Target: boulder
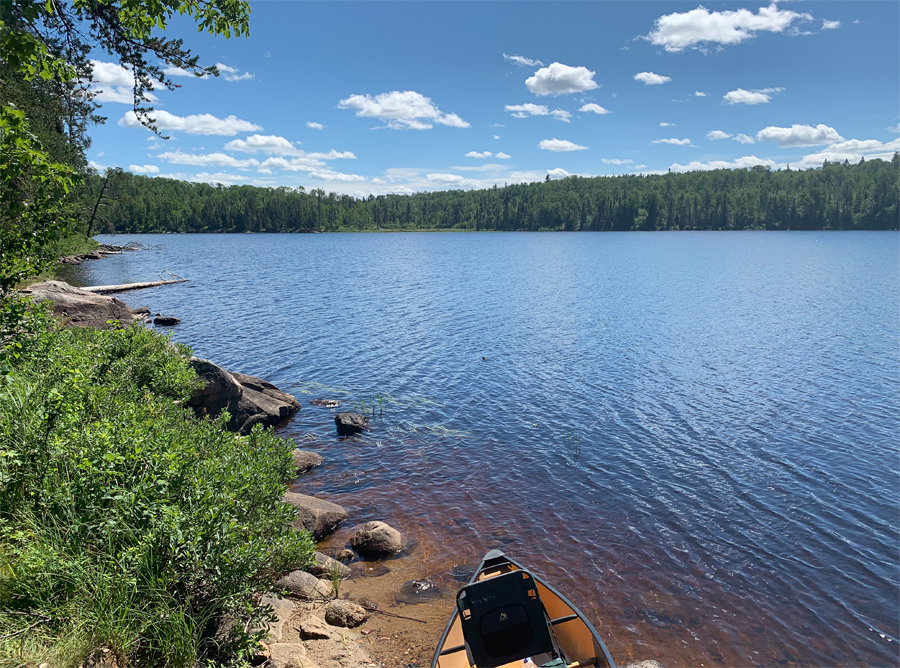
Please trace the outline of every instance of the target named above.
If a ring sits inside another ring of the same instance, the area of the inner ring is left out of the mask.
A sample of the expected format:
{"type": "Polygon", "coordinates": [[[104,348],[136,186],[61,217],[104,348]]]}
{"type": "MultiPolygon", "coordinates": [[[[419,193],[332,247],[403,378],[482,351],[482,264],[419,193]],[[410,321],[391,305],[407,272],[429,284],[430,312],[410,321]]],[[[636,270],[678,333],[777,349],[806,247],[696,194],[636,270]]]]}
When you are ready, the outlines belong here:
{"type": "Polygon", "coordinates": [[[350,540],[351,547],[362,556],[381,557],[393,555],[402,549],[403,543],[401,533],[383,522],[373,521],[361,525],[357,528],[350,540]]]}
{"type": "Polygon", "coordinates": [[[347,511],[339,505],[309,496],[290,492],[286,492],[283,496],[283,501],[295,507],[297,512],[297,519],[290,523],[295,529],[309,531],[318,540],[330,533],[342,522],[348,517],[347,511]]]}
{"type": "Polygon", "coordinates": [[[268,646],[269,662],[270,668],[313,668],[314,664],[307,658],[305,645],[301,644],[288,643],[274,643],[268,646]]]}
{"type": "Polygon", "coordinates": [[[68,324],[79,327],[90,327],[100,329],[107,329],[115,327],[106,321],[118,321],[121,326],[129,326],[135,319],[135,314],[126,304],[114,297],[96,294],[82,290],[60,281],[44,281],[25,288],[22,292],[36,302],[47,300],[51,301],[54,314],[66,319],[68,324]]]}
{"type": "Polygon", "coordinates": [[[178,318],[169,316],[157,316],[153,321],[153,325],[164,326],[174,326],[180,324],[181,321],[178,318]]]}
{"type": "Polygon", "coordinates": [[[332,597],[333,592],[333,588],[331,584],[321,580],[310,573],[300,570],[296,570],[281,578],[275,583],[276,587],[281,590],[286,590],[293,595],[303,599],[327,599],[332,597]]]}
{"type": "Polygon", "coordinates": [[[293,613],[294,605],[290,600],[268,594],[262,597],[261,603],[272,607],[276,619],[268,625],[268,637],[273,641],[277,642],[281,640],[285,623],[288,621],[293,613]]]}
{"type": "Polygon", "coordinates": [[[368,428],[368,418],[362,415],[353,413],[337,413],[334,418],[338,434],[343,435],[352,435],[361,433],[368,428]]]}
{"type": "Polygon", "coordinates": [[[337,599],[332,601],[325,606],[325,621],[332,626],[337,626],[347,628],[353,628],[358,626],[365,622],[369,616],[369,612],[360,606],[349,601],[337,599]]]}
{"type": "Polygon", "coordinates": [[[342,549],[337,552],[334,558],[338,561],[342,562],[346,562],[353,561],[356,557],[355,553],[351,550],[347,549],[342,549]]]}
{"type": "Polygon", "coordinates": [[[315,467],[320,465],[324,462],[324,458],[320,455],[313,452],[296,449],[292,451],[292,458],[297,469],[295,473],[299,474],[304,473],[315,467]]]}
{"type": "Polygon", "coordinates": [[[314,562],[309,568],[309,572],[318,577],[330,580],[336,569],[341,579],[346,579],[350,577],[351,573],[350,568],[338,561],[326,555],[319,552],[313,552],[314,562]]]}
{"type": "Polygon", "coordinates": [[[282,392],[269,383],[245,374],[233,374],[207,360],[192,357],[191,364],[203,384],[193,395],[188,405],[192,407],[198,415],[218,416],[223,410],[227,410],[231,416],[227,426],[230,430],[245,434],[249,433],[254,425],[276,426],[296,413],[301,406],[292,396],[282,392]],[[246,387],[239,379],[247,382],[246,387]]]}
{"type": "Polygon", "coordinates": [[[332,633],[325,621],[314,615],[310,615],[302,620],[299,625],[298,630],[299,635],[302,640],[322,640],[332,638],[332,633]]]}

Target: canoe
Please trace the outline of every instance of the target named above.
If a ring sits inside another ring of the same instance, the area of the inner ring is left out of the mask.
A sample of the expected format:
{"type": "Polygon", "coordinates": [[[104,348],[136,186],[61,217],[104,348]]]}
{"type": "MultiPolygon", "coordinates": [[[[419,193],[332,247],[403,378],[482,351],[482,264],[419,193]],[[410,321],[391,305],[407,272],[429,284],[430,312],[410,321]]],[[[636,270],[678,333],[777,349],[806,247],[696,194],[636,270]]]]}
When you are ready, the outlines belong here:
{"type": "MultiPolygon", "coordinates": [[[[520,570],[530,574],[536,584],[539,596],[554,636],[569,668],[580,668],[591,666],[602,668],[616,668],[610,653],[596,630],[580,611],[550,585],[498,550],[492,550],[486,554],[469,585],[500,575],[520,570]]],[[[455,609],[440,640],[430,668],[473,668],[469,661],[459,614],[459,609],[455,609]]],[[[532,668],[536,665],[530,661],[517,660],[503,665],[510,668],[526,666],[532,668]]]]}

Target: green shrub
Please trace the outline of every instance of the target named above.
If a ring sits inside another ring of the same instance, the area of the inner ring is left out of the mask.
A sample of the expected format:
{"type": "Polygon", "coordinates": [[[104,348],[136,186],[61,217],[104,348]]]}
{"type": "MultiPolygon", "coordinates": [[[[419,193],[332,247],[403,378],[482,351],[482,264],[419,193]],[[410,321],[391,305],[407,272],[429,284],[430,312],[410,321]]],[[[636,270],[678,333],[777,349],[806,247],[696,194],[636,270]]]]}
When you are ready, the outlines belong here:
{"type": "Polygon", "coordinates": [[[258,427],[244,438],[224,430],[226,415],[216,421],[198,420],[183,405],[197,381],[187,362],[191,351],[138,326],[110,331],[48,329],[26,340],[0,385],[0,664],[18,665],[50,660],[51,665],[78,665],[101,650],[113,654],[119,666],[189,666],[206,659],[225,662],[246,658],[263,633],[250,631],[268,616],[257,595],[270,590],[279,573],[308,563],[312,549],[311,538],[288,527],[293,511],[280,500],[292,471],[291,444],[258,427]]]}

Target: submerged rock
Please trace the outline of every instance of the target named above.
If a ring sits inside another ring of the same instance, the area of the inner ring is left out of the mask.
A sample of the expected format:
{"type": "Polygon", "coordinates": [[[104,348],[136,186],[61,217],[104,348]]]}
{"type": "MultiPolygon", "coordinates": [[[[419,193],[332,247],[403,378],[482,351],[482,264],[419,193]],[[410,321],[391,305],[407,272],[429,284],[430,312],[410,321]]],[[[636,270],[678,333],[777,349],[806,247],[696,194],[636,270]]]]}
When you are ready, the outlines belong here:
{"type": "Polygon", "coordinates": [[[174,326],[180,324],[181,321],[178,318],[169,316],[160,316],[153,319],[153,324],[160,326],[174,326]]]}
{"type": "Polygon", "coordinates": [[[362,556],[381,557],[388,556],[398,553],[403,547],[402,537],[399,531],[380,521],[372,521],[359,526],[350,540],[350,546],[362,556]]]}
{"type": "Polygon", "coordinates": [[[324,458],[320,455],[313,452],[296,449],[292,451],[292,458],[297,469],[296,472],[298,475],[324,463],[324,458]]]}
{"type": "Polygon", "coordinates": [[[118,321],[120,326],[129,326],[136,318],[135,313],[123,302],[114,297],[96,294],[74,287],[62,281],[45,281],[27,286],[22,292],[36,302],[51,301],[54,314],[65,319],[69,325],[80,327],[89,327],[99,329],[109,329],[116,326],[107,321],[118,321]]]}
{"type": "Polygon", "coordinates": [[[362,415],[353,413],[338,413],[334,418],[338,434],[343,435],[352,435],[364,432],[368,427],[368,418],[362,415]]]}
{"type": "Polygon", "coordinates": [[[348,517],[347,511],[342,507],[336,504],[309,496],[290,492],[286,492],[283,496],[283,501],[295,507],[297,512],[297,519],[290,524],[296,529],[310,531],[317,540],[332,532],[342,522],[348,517]]]}
{"type": "Polygon", "coordinates": [[[440,590],[436,584],[428,580],[414,580],[404,584],[396,597],[397,602],[413,605],[424,603],[440,596],[440,590]]]}
{"type": "Polygon", "coordinates": [[[313,552],[314,563],[309,567],[309,572],[318,577],[329,579],[332,578],[333,573],[337,572],[340,578],[345,579],[350,577],[351,573],[351,569],[339,561],[319,552],[313,552]]]}
{"type": "Polygon", "coordinates": [[[336,407],[341,403],[337,400],[318,399],[310,401],[311,405],[322,407],[336,407]]]}

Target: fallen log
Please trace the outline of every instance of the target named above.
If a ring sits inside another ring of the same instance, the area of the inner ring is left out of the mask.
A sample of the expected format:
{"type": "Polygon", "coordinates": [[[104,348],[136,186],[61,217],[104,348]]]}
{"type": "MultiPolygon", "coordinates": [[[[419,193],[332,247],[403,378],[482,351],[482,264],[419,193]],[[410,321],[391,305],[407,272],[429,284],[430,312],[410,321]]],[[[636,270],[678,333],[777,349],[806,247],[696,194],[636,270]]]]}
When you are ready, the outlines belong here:
{"type": "Polygon", "coordinates": [[[82,290],[93,293],[102,294],[106,294],[122,292],[173,284],[187,282],[188,279],[175,279],[171,280],[164,280],[115,285],[83,287],[82,290]]]}

